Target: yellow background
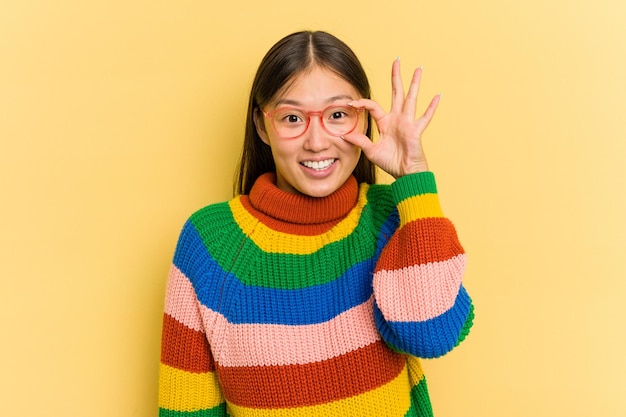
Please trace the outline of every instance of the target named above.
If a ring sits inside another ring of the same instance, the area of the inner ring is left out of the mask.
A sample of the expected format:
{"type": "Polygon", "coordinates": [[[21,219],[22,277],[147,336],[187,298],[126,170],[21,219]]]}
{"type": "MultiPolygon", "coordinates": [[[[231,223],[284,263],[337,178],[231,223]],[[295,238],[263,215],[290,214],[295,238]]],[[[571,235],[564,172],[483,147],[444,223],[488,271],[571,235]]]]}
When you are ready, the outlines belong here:
{"type": "Polygon", "coordinates": [[[624,162],[626,155],[626,4],[623,0],[417,1],[133,1],[1,1],[0,19],[0,414],[6,416],[155,416],[161,316],[166,275],[180,227],[190,213],[201,206],[229,198],[243,130],[243,120],[251,79],[264,52],[283,35],[304,28],[324,29],[338,35],[356,50],[370,77],[376,98],[386,107],[389,102],[391,61],[400,55],[406,78],[418,64],[425,67],[420,107],[441,90],[444,98],[425,138],[430,165],[436,173],[445,212],[455,222],[470,258],[466,284],[475,301],[477,318],[473,332],[464,345],[446,357],[425,364],[437,417],[626,416],[626,283],[626,208],[624,162]]]}

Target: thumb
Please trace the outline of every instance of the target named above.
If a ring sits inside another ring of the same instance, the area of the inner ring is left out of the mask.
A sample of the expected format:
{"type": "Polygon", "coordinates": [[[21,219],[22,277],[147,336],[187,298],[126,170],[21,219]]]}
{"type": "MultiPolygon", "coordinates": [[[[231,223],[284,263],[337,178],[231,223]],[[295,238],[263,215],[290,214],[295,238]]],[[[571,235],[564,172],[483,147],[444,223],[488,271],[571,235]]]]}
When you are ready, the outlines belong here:
{"type": "Polygon", "coordinates": [[[353,132],[339,137],[349,143],[358,147],[363,151],[366,156],[373,150],[374,144],[371,139],[367,136],[361,133],[353,132]]]}

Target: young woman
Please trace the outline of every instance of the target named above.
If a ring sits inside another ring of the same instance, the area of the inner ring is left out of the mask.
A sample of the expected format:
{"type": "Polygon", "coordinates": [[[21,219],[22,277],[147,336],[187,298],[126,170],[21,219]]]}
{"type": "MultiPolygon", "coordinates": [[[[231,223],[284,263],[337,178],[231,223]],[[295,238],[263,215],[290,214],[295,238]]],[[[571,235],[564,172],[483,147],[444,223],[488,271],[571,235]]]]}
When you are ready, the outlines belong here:
{"type": "Polygon", "coordinates": [[[392,105],[389,114],[371,99],[368,80],[356,56],[343,42],[325,32],[300,32],[289,35],[273,46],[260,64],[251,91],[242,159],[234,199],[206,207],[193,214],[182,229],[168,280],[163,329],[159,398],[160,416],[433,416],[424,376],[418,359],[442,356],[464,339],[473,323],[473,305],[461,282],[466,258],[452,223],[441,214],[433,173],[429,172],[420,140],[441,98],[436,95],[422,116],[415,118],[421,68],[415,71],[405,98],[398,59],[392,66],[392,105]],[[375,185],[375,164],[396,178],[391,185],[375,185]],[[380,133],[376,144],[369,139],[373,119],[380,133]]]}

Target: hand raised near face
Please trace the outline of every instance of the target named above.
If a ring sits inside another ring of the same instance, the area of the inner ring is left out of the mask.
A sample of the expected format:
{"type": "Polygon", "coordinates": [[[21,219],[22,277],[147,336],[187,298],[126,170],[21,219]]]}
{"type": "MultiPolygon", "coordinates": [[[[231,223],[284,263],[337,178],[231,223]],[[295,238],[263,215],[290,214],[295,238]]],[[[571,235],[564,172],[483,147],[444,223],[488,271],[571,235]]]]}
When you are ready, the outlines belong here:
{"type": "Polygon", "coordinates": [[[392,100],[391,109],[388,114],[376,101],[369,99],[358,99],[349,104],[354,107],[363,108],[369,111],[379,131],[379,139],[373,143],[368,137],[361,133],[353,132],[341,138],[361,148],[367,158],[386,172],[396,178],[412,173],[428,171],[428,166],[422,145],[422,135],[432,119],[441,97],[437,95],[432,99],[426,110],[420,117],[416,118],[417,99],[422,73],[422,67],[415,69],[406,97],[400,72],[400,62],[397,58],[392,65],[392,100]]]}

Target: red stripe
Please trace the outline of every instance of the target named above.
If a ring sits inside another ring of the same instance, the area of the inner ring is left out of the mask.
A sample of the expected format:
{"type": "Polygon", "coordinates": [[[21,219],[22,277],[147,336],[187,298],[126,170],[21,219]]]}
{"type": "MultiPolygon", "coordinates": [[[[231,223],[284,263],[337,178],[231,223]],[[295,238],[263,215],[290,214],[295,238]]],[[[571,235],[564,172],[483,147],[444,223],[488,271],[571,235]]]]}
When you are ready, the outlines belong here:
{"type": "Polygon", "coordinates": [[[191,372],[201,373],[211,371],[215,371],[215,365],[205,335],[201,332],[197,331],[186,326],[167,314],[164,313],[161,350],[161,361],[162,363],[173,367],[191,372]]]}
{"type": "Polygon", "coordinates": [[[375,270],[395,270],[417,265],[445,261],[463,253],[464,250],[458,239],[454,225],[446,218],[426,218],[410,222],[396,232],[383,251],[375,270]]]}
{"type": "Polygon", "coordinates": [[[342,220],[341,218],[333,221],[315,224],[299,224],[281,221],[268,216],[254,208],[251,204],[249,198],[243,195],[240,199],[241,204],[249,213],[266,226],[274,230],[284,233],[305,236],[316,236],[327,232],[342,220]]]}
{"type": "Polygon", "coordinates": [[[379,341],[344,355],[324,361],[301,365],[242,367],[222,367],[217,363],[217,373],[219,377],[224,397],[229,401],[242,407],[278,408],[308,406],[326,403],[349,397],[372,390],[394,379],[404,368],[406,361],[404,356],[392,351],[383,342],[379,341]]]}

